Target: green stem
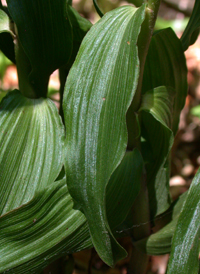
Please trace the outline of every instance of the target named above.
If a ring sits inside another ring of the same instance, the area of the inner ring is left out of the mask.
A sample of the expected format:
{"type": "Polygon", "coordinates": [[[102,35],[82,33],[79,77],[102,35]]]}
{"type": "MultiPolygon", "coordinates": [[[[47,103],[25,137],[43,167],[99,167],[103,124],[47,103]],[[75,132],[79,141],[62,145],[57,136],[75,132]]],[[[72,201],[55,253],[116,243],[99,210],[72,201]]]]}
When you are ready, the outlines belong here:
{"type": "Polygon", "coordinates": [[[133,226],[134,226],[133,230],[131,231],[131,235],[134,241],[137,241],[143,239],[144,237],[148,237],[151,233],[151,226],[150,217],[149,204],[148,193],[146,185],[146,178],[144,178],[142,184],[142,188],[137,198],[134,203],[132,211],[133,220],[134,220],[133,226]]]}
{"type": "Polygon", "coordinates": [[[95,8],[97,12],[100,17],[103,17],[104,14],[103,13],[99,7],[96,0],[93,0],[93,3],[95,8]]]}
{"type": "Polygon", "coordinates": [[[158,8],[159,10],[161,0],[146,0],[146,2],[148,6],[148,7],[154,14],[155,15],[151,18],[154,19],[154,22],[151,23],[151,27],[154,26],[156,18],[157,18],[158,8]]]}
{"type": "MultiPolygon", "coordinates": [[[[30,62],[19,40],[17,34],[14,42],[15,44],[15,54],[17,70],[18,75],[19,89],[22,94],[26,97],[31,98],[33,99],[42,97],[46,98],[48,89],[49,75],[40,75],[32,76],[32,80],[30,80],[30,76],[32,72],[32,67],[30,62]]],[[[17,29],[15,32],[17,33],[17,29]]]]}
{"type": "Polygon", "coordinates": [[[148,255],[143,253],[140,250],[136,249],[133,245],[133,248],[131,256],[129,265],[127,270],[127,274],[142,274],[146,273],[146,272],[148,265],[149,261],[149,257],[148,255]]]}
{"type": "Polygon", "coordinates": [[[31,65],[22,47],[20,42],[16,38],[15,47],[15,52],[17,69],[19,85],[19,89],[21,93],[25,96],[29,98],[36,98],[36,97],[33,86],[29,83],[29,76],[31,69],[31,65]]]}
{"type": "MultiPolygon", "coordinates": [[[[138,147],[140,150],[140,134],[138,137],[138,130],[131,130],[134,122],[134,126],[136,126],[135,118],[135,114],[139,109],[141,104],[142,94],[142,87],[143,75],[147,53],[148,53],[149,46],[153,32],[154,27],[160,3],[160,0],[150,0],[145,2],[147,3],[145,19],[142,25],[137,45],[138,45],[138,51],[140,63],[140,74],[137,89],[131,105],[127,114],[127,125],[129,138],[128,141],[128,149],[132,150],[134,147],[138,147]]],[[[150,219],[149,204],[147,184],[146,180],[145,171],[144,171],[142,180],[141,181],[141,190],[135,202],[132,209],[132,217],[134,221],[133,225],[136,225],[131,232],[131,236],[134,242],[144,238],[148,237],[151,233],[151,224],[150,219]]],[[[149,259],[148,255],[140,251],[134,246],[133,247],[132,256],[130,261],[128,273],[133,273],[142,274],[146,273],[146,269],[148,264],[149,259]]],[[[141,117],[138,117],[137,125],[139,123],[141,126],[141,117]]]]}
{"type": "Polygon", "coordinates": [[[142,239],[151,235],[151,225],[150,218],[149,205],[148,192],[146,184],[146,179],[145,170],[143,173],[143,177],[141,183],[141,190],[132,208],[132,217],[134,221],[133,224],[133,228],[130,233],[131,236],[133,240],[133,247],[130,261],[128,269],[128,273],[133,274],[142,274],[146,273],[146,271],[149,261],[149,256],[136,248],[134,245],[134,242],[142,239]]]}

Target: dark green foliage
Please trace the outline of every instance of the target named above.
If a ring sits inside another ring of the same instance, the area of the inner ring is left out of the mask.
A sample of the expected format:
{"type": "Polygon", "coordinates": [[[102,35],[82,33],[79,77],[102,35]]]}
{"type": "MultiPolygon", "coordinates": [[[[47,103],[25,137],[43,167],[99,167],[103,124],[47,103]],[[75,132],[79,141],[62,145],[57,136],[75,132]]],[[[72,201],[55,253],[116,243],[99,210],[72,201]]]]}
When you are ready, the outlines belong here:
{"type": "Polygon", "coordinates": [[[188,46],[195,41],[199,27],[199,1],[196,1],[193,13],[186,29],[181,39],[170,29],[161,30],[152,36],[160,1],[156,0],[137,2],[138,7],[126,6],[115,9],[105,14],[94,26],[80,15],[71,5],[71,1],[61,0],[7,0],[8,10],[0,5],[0,48],[8,58],[17,65],[19,81],[19,89],[9,93],[0,104],[0,273],[39,273],[42,269],[61,256],[94,247],[103,261],[110,266],[128,255],[115,237],[126,228],[133,242],[132,271],[144,273],[146,266],[139,263],[144,261],[148,264],[148,254],[163,254],[171,251],[168,273],[198,273],[199,231],[199,171],[196,175],[189,191],[172,204],[169,193],[170,153],[178,127],[180,113],[184,105],[187,92],[187,71],[184,53],[188,46]],[[49,78],[55,69],[60,69],[60,114],[51,100],[46,98],[49,78]],[[153,225],[158,231],[152,235],[153,225]]]}

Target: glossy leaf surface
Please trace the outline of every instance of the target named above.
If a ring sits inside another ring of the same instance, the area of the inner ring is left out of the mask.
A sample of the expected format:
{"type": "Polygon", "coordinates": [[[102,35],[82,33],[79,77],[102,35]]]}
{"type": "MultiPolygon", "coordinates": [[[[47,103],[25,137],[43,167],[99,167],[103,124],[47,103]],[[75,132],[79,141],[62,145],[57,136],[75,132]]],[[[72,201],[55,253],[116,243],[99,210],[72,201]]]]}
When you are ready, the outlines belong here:
{"type": "Polygon", "coordinates": [[[0,105],[0,124],[1,128],[0,135],[0,199],[0,213],[3,214],[29,201],[34,195],[35,191],[43,188],[56,179],[63,165],[63,153],[64,131],[62,123],[55,105],[48,99],[30,99],[23,97],[17,90],[8,94],[2,101],[0,105]]]}
{"type": "MultiPolygon", "coordinates": [[[[42,0],[44,1],[36,0],[29,0],[31,1],[21,0],[17,1],[13,0],[7,0],[8,8],[12,18],[16,24],[19,38],[20,41],[25,53],[29,60],[32,68],[30,70],[30,83],[34,86],[36,91],[39,91],[44,81],[46,84],[51,73],[58,68],[68,62],[71,54],[72,46],[72,32],[70,23],[67,12],[66,0],[42,0]]],[[[41,96],[45,96],[45,94],[38,94],[41,96]]]]}
{"type": "Polygon", "coordinates": [[[197,38],[198,38],[200,27],[200,15],[199,17],[200,11],[200,1],[198,0],[196,0],[194,6],[193,11],[186,28],[181,38],[181,40],[183,47],[184,51],[187,50],[190,45],[194,44],[197,38]]]}
{"type": "Polygon", "coordinates": [[[199,267],[199,248],[200,226],[200,198],[199,200],[200,192],[200,168],[196,174],[189,189],[188,194],[179,218],[178,221],[172,243],[172,247],[168,269],[168,273],[184,273],[182,274],[191,273],[198,273],[199,267]]]}
{"type": "Polygon", "coordinates": [[[182,208],[187,196],[187,193],[184,193],[184,194],[180,196],[178,200],[174,202],[166,212],[156,218],[155,223],[157,227],[161,225],[161,227],[163,222],[167,222],[168,223],[157,232],[146,238],[134,243],[134,244],[137,248],[150,255],[160,255],[170,253],[171,250],[172,240],[178,220],[182,208]]]}
{"type": "Polygon", "coordinates": [[[113,236],[107,220],[105,205],[105,190],[110,177],[122,159],[125,153],[127,141],[127,135],[125,115],[130,104],[136,89],[139,73],[139,63],[137,49],[137,41],[141,25],[144,19],[145,5],[138,9],[129,6],[121,7],[106,14],[98,23],[93,26],[84,39],[82,43],[77,57],[66,82],[63,107],[65,118],[67,136],[66,141],[67,150],[66,153],[66,159],[67,181],[70,192],[75,201],[76,205],[82,209],[87,218],[93,243],[101,258],[109,265],[114,265],[116,261],[127,255],[126,252],[122,249],[113,236]]]}
{"type": "Polygon", "coordinates": [[[80,211],[72,209],[73,203],[71,197],[68,192],[65,179],[52,183],[44,189],[36,192],[33,200],[25,205],[10,212],[4,215],[0,219],[0,272],[6,271],[6,273],[25,274],[30,273],[37,273],[54,259],[58,258],[64,254],[76,252],[81,249],[91,247],[92,243],[91,242],[88,228],[85,216],[80,211]]]}
{"type": "Polygon", "coordinates": [[[156,215],[160,214],[168,208],[170,204],[168,186],[169,182],[167,180],[167,161],[169,153],[173,143],[173,134],[170,129],[172,122],[173,97],[174,91],[172,88],[162,86],[146,92],[143,96],[141,107],[140,109],[142,117],[142,153],[146,165],[147,175],[147,184],[149,192],[149,202],[150,206],[151,218],[152,218],[156,215]]]}
{"type": "MultiPolygon", "coordinates": [[[[36,273],[57,258],[65,254],[75,252],[85,248],[90,248],[92,244],[86,218],[79,210],[73,210],[73,201],[67,190],[65,178],[58,182],[51,183],[48,187],[40,191],[36,191],[34,198],[29,203],[6,214],[0,218],[0,271],[11,270],[7,273],[26,273],[31,269],[36,273]]],[[[123,221],[133,202],[139,190],[140,184],[140,177],[143,167],[143,162],[138,149],[125,155],[121,163],[112,176],[107,187],[106,203],[109,222],[113,232],[115,232],[115,227],[123,221]]]]}
{"type": "Polygon", "coordinates": [[[146,61],[144,73],[143,84],[143,93],[154,88],[161,86],[168,86],[174,88],[176,92],[174,96],[173,117],[172,129],[175,136],[178,128],[180,112],[185,104],[185,100],[187,93],[187,70],[185,58],[181,43],[180,41],[172,29],[169,28],[158,32],[152,37],[146,61]]]}

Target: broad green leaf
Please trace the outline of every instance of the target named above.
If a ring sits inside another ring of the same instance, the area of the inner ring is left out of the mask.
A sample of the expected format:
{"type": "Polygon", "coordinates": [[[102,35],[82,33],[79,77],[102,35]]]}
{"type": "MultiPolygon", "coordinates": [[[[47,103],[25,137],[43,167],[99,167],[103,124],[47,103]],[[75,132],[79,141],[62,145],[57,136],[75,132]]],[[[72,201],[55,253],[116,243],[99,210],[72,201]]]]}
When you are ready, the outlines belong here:
{"type": "Polygon", "coordinates": [[[0,272],[13,273],[17,274],[38,273],[53,260],[68,253],[72,253],[92,246],[85,216],[78,210],[74,210],[72,199],[68,192],[66,184],[66,180],[65,178],[60,181],[52,183],[44,189],[35,192],[34,199],[28,203],[4,215],[0,219],[0,272]]]}
{"type": "MultiPolygon", "coordinates": [[[[86,19],[81,16],[75,9],[70,6],[69,7],[68,13],[70,22],[71,22],[73,34],[73,48],[71,56],[69,61],[64,67],[65,70],[67,70],[67,75],[75,59],[81,43],[84,37],[89,30],[92,27],[92,23],[86,19]]],[[[65,81],[66,83],[66,79],[65,77],[65,81]]]]}
{"type": "Polygon", "coordinates": [[[171,250],[172,240],[179,216],[187,196],[187,193],[185,193],[179,197],[179,199],[174,202],[166,212],[156,218],[155,222],[158,227],[167,221],[169,222],[157,232],[153,234],[147,238],[141,240],[134,243],[135,246],[142,251],[150,255],[159,255],[163,254],[170,253],[171,250]]]}
{"type": "Polygon", "coordinates": [[[81,16],[73,7],[69,6],[68,11],[69,20],[70,20],[72,26],[73,36],[73,48],[71,56],[69,62],[66,64],[65,64],[63,68],[69,71],[74,61],[78,51],[81,43],[84,37],[91,27],[92,25],[92,23],[86,19],[81,16]]]}
{"type": "MultiPolygon", "coordinates": [[[[68,192],[65,178],[58,182],[52,183],[44,189],[35,193],[33,200],[19,208],[13,210],[0,218],[0,271],[11,270],[7,273],[28,273],[31,265],[31,269],[36,273],[57,258],[65,254],[75,252],[92,246],[88,227],[85,216],[78,210],[72,209],[73,205],[72,199],[68,192]]],[[[109,222],[111,226],[112,230],[123,221],[134,200],[140,188],[140,178],[143,167],[143,162],[139,152],[136,148],[134,151],[126,154],[121,163],[112,176],[107,186],[106,201],[109,222]],[[115,182],[118,186],[116,189],[115,182]]]]}
{"type": "Polygon", "coordinates": [[[70,21],[72,25],[73,35],[73,41],[80,42],[78,43],[82,42],[83,39],[86,33],[88,32],[92,25],[92,23],[86,19],[81,16],[73,7],[69,6],[69,10],[68,12],[70,21]]]}
{"type": "Polygon", "coordinates": [[[101,258],[109,265],[114,265],[116,261],[126,256],[126,252],[122,249],[115,239],[111,231],[107,220],[105,204],[105,192],[106,186],[113,172],[121,161],[125,153],[127,142],[126,120],[125,118],[127,110],[131,102],[136,89],[139,73],[139,61],[136,43],[145,14],[145,5],[138,9],[130,6],[126,6],[119,8],[107,13],[98,23],[94,25],[85,37],[82,43],[77,57],[68,77],[65,88],[63,109],[65,117],[66,129],[66,154],[65,165],[67,173],[67,180],[69,191],[78,207],[83,211],[87,218],[92,239],[94,245],[101,258]]]}
{"type": "Polygon", "coordinates": [[[29,201],[34,195],[35,191],[43,188],[56,179],[63,165],[63,151],[64,131],[63,126],[55,105],[48,99],[29,99],[22,96],[17,90],[8,94],[2,101],[0,105],[0,178],[0,213],[3,214],[29,201]]]}
{"type": "Polygon", "coordinates": [[[173,114],[173,120],[172,129],[175,136],[178,128],[180,113],[185,103],[185,99],[187,94],[187,70],[185,58],[181,43],[172,29],[169,28],[164,30],[160,31],[153,36],[150,45],[146,61],[143,80],[143,93],[154,88],[161,86],[166,86],[173,87],[176,91],[174,99],[173,114]]]}
{"type": "MultiPolygon", "coordinates": [[[[164,165],[160,163],[160,167],[157,173],[153,179],[149,181],[148,190],[149,188],[149,195],[151,202],[150,209],[151,207],[151,212],[156,212],[155,216],[156,215],[160,214],[163,212],[167,210],[167,209],[171,204],[171,198],[169,190],[170,170],[170,157],[169,154],[164,165]],[[156,180],[154,181],[155,189],[153,186],[153,180],[156,180]],[[153,203],[155,207],[154,209],[153,207],[153,203]]],[[[173,143],[172,138],[173,140],[172,134],[170,137],[169,144],[170,142],[169,149],[169,151],[173,143]]],[[[161,154],[161,158],[165,155],[163,154],[165,153],[161,154]]]]}
{"type": "Polygon", "coordinates": [[[193,273],[198,273],[199,267],[199,249],[200,227],[200,198],[199,200],[200,192],[200,168],[196,174],[189,189],[187,197],[182,210],[180,214],[174,235],[172,245],[172,247],[169,264],[167,273],[180,273],[184,274],[193,273]]]}
{"type": "Polygon", "coordinates": [[[184,51],[186,51],[190,45],[194,44],[196,40],[198,37],[200,29],[200,1],[198,0],[196,0],[194,6],[192,13],[186,28],[182,35],[181,40],[183,47],[184,51]]]}
{"type": "Polygon", "coordinates": [[[106,203],[107,218],[112,229],[123,222],[132,206],[138,194],[139,194],[142,177],[144,166],[142,157],[138,149],[135,149],[131,152],[127,152],[124,157],[122,161],[112,175],[107,186],[106,195],[107,198],[106,203]],[[115,218],[112,218],[114,214],[115,218]]]}
{"type": "Polygon", "coordinates": [[[173,134],[170,129],[172,122],[172,118],[173,98],[174,90],[171,88],[162,86],[146,92],[143,96],[142,102],[140,110],[141,114],[142,128],[141,126],[142,132],[141,131],[142,139],[142,154],[146,165],[147,177],[147,183],[149,194],[149,202],[150,206],[151,218],[152,218],[156,215],[160,214],[168,208],[170,204],[169,193],[168,189],[169,187],[169,183],[167,179],[168,175],[167,168],[167,162],[169,153],[173,143],[173,134]]]}
{"type": "Polygon", "coordinates": [[[29,80],[33,87],[34,87],[38,97],[46,95],[44,90],[40,87],[46,87],[50,74],[59,67],[67,63],[70,57],[72,48],[72,32],[70,23],[67,12],[66,0],[56,0],[58,1],[50,0],[17,0],[19,1],[11,0],[7,0],[9,12],[17,27],[18,35],[20,42],[31,64],[29,80]]]}
{"type": "MultiPolygon", "coordinates": [[[[68,63],[63,66],[59,69],[60,87],[60,98],[61,106],[62,106],[63,93],[66,80],[67,76],[72,65],[75,59],[79,49],[81,43],[84,37],[91,27],[92,25],[89,21],[81,16],[75,9],[70,6],[69,7],[68,14],[72,26],[73,36],[73,48],[70,59],[69,59],[68,63]]],[[[63,112],[62,108],[60,108],[60,113],[63,118],[63,112]]]]}

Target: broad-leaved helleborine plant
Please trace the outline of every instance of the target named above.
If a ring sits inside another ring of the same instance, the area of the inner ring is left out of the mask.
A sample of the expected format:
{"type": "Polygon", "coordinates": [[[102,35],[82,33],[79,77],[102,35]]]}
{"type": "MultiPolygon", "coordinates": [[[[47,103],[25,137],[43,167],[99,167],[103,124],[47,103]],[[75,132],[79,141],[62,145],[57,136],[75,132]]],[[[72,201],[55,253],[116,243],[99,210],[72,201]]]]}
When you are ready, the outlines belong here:
{"type": "MultiPolygon", "coordinates": [[[[170,152],[178,127],[180,113],[184,105],[187,92],[187,70],[184,52],[197,38],[200,26],[200,1],[196,0],[192,14],[183,35],[179,39],[171,28],[154,31],[160,0],[145,0],[137,1],[137,6],[129,5],[123,6],[106,13],[98,22],[93,25],[76,11],[69,0],[7,0],[7,6],[0,5],[0,50],[17,66],[19,89],[8,93],[0,104],[0,273],[39,273],[49,264],[59,258],[87,248],[94,247],[101,259],[108,265],[112,267],[120,260],[126,257],[127,253],[118,242],[118,238],[128,235],[132,240],[132,249],[130,273],[146,273],[149,255],[171,253],[167,273],[198,273],[199,266],[200,208],[200,170],[196,175],[188,192],[184,193],[178,200],[172,202],[169,194],[170,152]],[[60,112],[48,97],[49,76],[58,68],[60,75],[60,112]],[[152,233],[152,228],[158,226],[156,220],[159,220],[159,228],[156,233],[152,233]]],[[[94,2],[99,13],[98,4],[94,2]]]]}

